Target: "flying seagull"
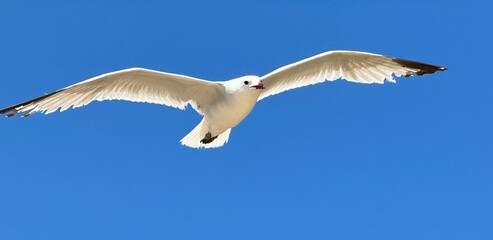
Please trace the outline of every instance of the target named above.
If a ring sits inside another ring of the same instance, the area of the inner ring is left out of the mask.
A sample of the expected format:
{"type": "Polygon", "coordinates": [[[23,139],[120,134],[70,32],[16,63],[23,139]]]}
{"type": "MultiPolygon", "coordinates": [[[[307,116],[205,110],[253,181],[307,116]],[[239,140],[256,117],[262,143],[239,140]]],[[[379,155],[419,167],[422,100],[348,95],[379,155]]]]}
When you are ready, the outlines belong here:
{"type": "Polygon", "coordinates": [[[64,111],[70,108],[82,107],[94,101],[113,100],[123,100],[158,104],[183,109],[189,104],[203,117],[200,123],[180,141],[183,145],[194,148],[210,148],[223,146],[228,140],[232,128],[239,124],[251,111],[257,102],[267,97],[292,89],[319,83],[340,79],[360,83],[374,83],[395,82],[395,77],[429,74],[448,69],[439,66],[364,52],[348,51],[328,51],[279,68],[261,77],[248,75],[227,81],[213,82],[192,77],[140,68],[132,68],[103,74],[22,103],[0,110],[0,114],[6,114],[9,118],[21,112],[24,117],[36,112],[48,114],[59,110],[64,111]]]}

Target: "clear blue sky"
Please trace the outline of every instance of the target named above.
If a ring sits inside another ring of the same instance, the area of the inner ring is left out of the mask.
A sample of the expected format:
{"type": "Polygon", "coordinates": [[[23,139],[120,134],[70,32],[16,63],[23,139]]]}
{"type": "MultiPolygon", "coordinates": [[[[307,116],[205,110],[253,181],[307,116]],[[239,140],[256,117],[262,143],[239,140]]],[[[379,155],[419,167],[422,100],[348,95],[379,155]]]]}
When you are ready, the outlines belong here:
{"type": "Polygon", "coordinates": [[[225,147],[211,150],[196,150],[181,146],[179,142],[201,119],[192,109],[184,111],[157,105],[117,102],[93,103],[86,107],[46,116],[39,114],[26,118],[0,118],[0,239],[16,240],[127,239],[402,239],[493,239],[493,101],[491,73],[493,6],[484,2],[422,1],[383,2],[367,1],[205,1],[172,3],[165,1],[1,1],[0,6],[0,105],[4,107],[106,72],[132,67],[142,67],[214,80],[224,80],[248,74],[262,75],[278,67],[328,50],[343,49],[366,51],[446,66],[449,71],[423,77],[398,80],[397,84],[363,85],[340,81],[293,90],[260,102],[246,119],[232,131],[230,141],[225,147]]]}

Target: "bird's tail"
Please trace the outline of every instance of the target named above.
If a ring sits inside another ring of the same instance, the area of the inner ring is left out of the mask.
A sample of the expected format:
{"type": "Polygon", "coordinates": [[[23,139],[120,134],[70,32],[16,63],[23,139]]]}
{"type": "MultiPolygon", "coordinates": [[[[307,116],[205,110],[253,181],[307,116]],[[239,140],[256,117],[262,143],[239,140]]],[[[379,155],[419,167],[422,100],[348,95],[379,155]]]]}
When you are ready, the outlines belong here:
{"type": "Polygon", "coordinates": [[[207,131],[206,127],[203,127],[203,124],[204,120],[202,120],[195,128],[182,139],[180,141],[181,144],[189,147],[196,148],[214,148],[222,146],[228,141],[231,130],[231,128],[222,133],[213,141],[207,144],[204,144],[200,142],[204,137],[206,135],[207,131]]]}

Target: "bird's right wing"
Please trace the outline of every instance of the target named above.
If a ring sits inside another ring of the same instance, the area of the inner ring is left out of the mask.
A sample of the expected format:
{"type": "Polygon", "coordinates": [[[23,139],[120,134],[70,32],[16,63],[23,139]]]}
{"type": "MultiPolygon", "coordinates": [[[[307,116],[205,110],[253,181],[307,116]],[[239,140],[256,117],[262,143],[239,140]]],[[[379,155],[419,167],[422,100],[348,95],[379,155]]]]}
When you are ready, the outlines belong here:
{"type": "Polygon", "coordinates": [[[344,79],[348,81],[360,83],[382,83],[386,80],[390,82],[395,82],[394,77],[430,74],[439,71],[445,71],[446,68],[423,63],[390,57],[371,53],[351,51],[329,51],[285,66],[263,76],[262,80],[265,87],[258,100],[292,89],[333,80],[344,79]]]}
{"type": "Polygon", "coordinates": [[[160,104],[181,109],[185,108],[187,104],[191,104],[194,109],[201,114],[204,114],[204,110],[214,102],[220,94],[224,92],[224,87],[220,84],[187,76],[168,73],[138,68],[132,68],[101,75],[31,100],[0,110],[0,114],[6,114],[10,117],[22,112],[24,117],[36,112],[51,113],[58,110],[63,111],[71,107],[74,108],[84,106],[95,100],[99,101],[108,100],[122,100],[160,104]]]}

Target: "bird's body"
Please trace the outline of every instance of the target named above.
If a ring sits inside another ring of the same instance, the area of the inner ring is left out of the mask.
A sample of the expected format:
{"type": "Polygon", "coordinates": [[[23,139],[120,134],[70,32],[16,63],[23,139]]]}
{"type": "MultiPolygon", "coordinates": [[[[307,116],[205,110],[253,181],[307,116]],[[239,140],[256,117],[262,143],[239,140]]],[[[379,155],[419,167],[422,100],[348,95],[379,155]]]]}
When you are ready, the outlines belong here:
{"type": "Polygon", "coordinates": [[[261,77],[255,76],[246,76],[222,82],[213,82],[176,74],[161,72],[139,68],[133,68],[104,74],[70,86],[49,94],[0,110],[0,114],[6,114],[10,117],[18,113],[28,116],[32,113],[37,112],[51,113],[59,109],[63,111],[71,107],[74,108],[84,106],[95,100],[99,101],[108,100],[122,100],[160,104],[183,109],[190,104],[198,113],[204,116],[201,122],[188,134],[180,141],[184,145],[196,148],[206,148],[223,146],[228,140],[231,129],[240,123],[252,110],[256,103],[266,97],[288,90],[313,84],[340,79],[362,83],[384,83],[385,80],[395,82],[394,77],[429,74],[447,69],[438,66],[363,52],[345,51],[329,51],[285,66],[261,77]]]}
{"type": "Polygon", "coordinates": [[[218,145],[222,145],[228,140],[229,136],[230,130],[241,122],[251,111],[255,105],[260,94],[260,91],[248,91],[252,85],[258,85],[261,81],[259,77],[253,76],[246,76],[228,81],[219,83],[224,87],[224,91],[217,95],[217,100],[204,110],[204,118],[195,129],[182,139],[181,142],[185,145],[193,147],[199,147],[203,144],[202,139],[210,132],[210,138],[219,137],[212,142],[208,143],[208,147],[212,147],[218,145]],[[249,84],[244,84],[246,80],[249,84]]]}

